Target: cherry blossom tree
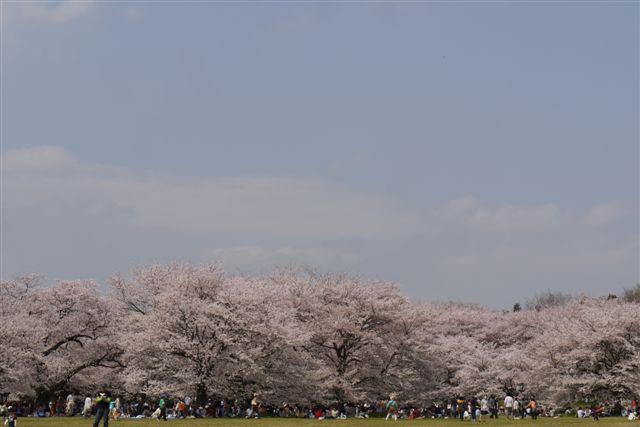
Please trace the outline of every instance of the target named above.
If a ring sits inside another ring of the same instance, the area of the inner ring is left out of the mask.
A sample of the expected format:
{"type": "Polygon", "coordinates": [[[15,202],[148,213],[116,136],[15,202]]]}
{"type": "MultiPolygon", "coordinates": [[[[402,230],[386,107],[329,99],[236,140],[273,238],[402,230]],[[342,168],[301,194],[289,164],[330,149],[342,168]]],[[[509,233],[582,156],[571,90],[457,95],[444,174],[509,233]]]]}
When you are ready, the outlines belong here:
{"type": "Polygon", "coordinates": [[[287,298],[290,302],[290,330],[298,332],[288,340],[296,348],[306,353],[306,357],[314,362],[309,367],[310,374],[323,392],[322,401],[356,402],[367,397],[376,396],[398,389],[403,380],[410,381],[420,365],[421,360],[413,357],[419,348],[412,346],[414,335],[418,322],[412,317],[415,313],[408,301],[394,285],[382,283],[364,283],[359,280],[342,275],[319,274],[311,272],[305,276],[280,276],[279,283],[288,283],[287,298]]]}
{"type": "Polygon", "coordinates": [[[26,276],[3,284],[0,288],[0,315],[2,319],[2,340],[6,350],[0,364],[4,387],[11,387],[26,392],[34,392],[44,400],[53,392],[76,388],[96,370],[102,368],[111,369],[121,367],[122,350],[117,343],[117,328],[115,324],[114,312],[108,301],[97,292],[95,283],[87,281],[61,281],[49,288],[38,287],[38,279],[34,276],[26,276]]]}
{"type": "Polygon", "coordinates": [[[640,393],[638,384],[640,364],[640,312],[638,304],[621,302],[617,300],[594,299],[584,298],[567,306],[550,311],[553,320],[547,321],[536,343],[538,359],[545,371],[552,375],[554,381],[546,381],[549,388],[555,391],[555,400],[570,400],[573,396],[586,397],[619,398],[640,393]]]}
{"type": "Polygon", "coordinates": [[[138,269],[127,276],[114,276],[109,293],[103,295],[93,281],[60,281],[51,287],[41,286],[38,276],[26,275],[0,284],[0,343],[0,393],[15,392],[45,398],[66,390],[88,391],[104,384],[132,394],[195,396],[202,405],[209,397],[247,399],[256,391],[266,404],[354,402],[384,398],[394,391],[403,402],[421,404],[458,396],[513,393],[522,397],[534,396],[543,403],[564,404],[580,398],[618,398],[640,395],[640,304],[635,299],[574,297],[514,312],[490,310],[477,305],[416,303],[404,296],[396,285],[335,274],[284,270],[261,276],[230,276],[218,265],[167,264],[138,269]]]}
{"type": "Polygon", "coordinates": [[[227,277],[219,265],[194,266],[187,264],[171,264],[167,266],[155,266],[137,271],[129,281],[117,276],[112,282],[114,290],[113,296],[129,313],[124,339],[129,349],[126,374],[127,388],[153,394],[168,393],[194,393],[199,403],[204,403],[210,393],[220,396],[248,395],[257,385],[257,379],[280,345],[276,335],[270,332],[268,320],[269,312],[265,303],[269,299],[260,283],[240,277],[227,277]]]}

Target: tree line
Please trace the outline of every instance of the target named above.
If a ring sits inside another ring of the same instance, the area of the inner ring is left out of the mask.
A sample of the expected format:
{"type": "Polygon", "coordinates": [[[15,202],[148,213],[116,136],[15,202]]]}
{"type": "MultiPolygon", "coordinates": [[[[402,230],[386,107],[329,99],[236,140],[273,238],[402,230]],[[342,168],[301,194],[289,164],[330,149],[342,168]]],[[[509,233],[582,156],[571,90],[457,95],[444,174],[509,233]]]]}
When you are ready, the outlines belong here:
{"type": "Polygon", "coordinates": [[[112,279],[107,293],[101,292],[92,281],[60,281],[51,287],[41,287],[36,275],[25,275],[0,284],[0,393],[34,397],[45,402],[53,395],[67,392],[88,393],[106,385],[121,395],[194,396],[200,404],[210,398],[247,398],[258,391],[265,403],[329,404],[337,402],[355,403],[383,398],[394,392],[405,402],[425,403],[457,396],[510,393],[560,405],[586,398],[614,399],[640,396],[640,285],[615,298],[540,296],[523,310],[497,311],[471,304],[451,303],[437,304],[412,302],[394,284],[368,281],[344,275],[284,270],[260,276],[230,276],[218,265],[169,264],[149,266],[112,279]]]}

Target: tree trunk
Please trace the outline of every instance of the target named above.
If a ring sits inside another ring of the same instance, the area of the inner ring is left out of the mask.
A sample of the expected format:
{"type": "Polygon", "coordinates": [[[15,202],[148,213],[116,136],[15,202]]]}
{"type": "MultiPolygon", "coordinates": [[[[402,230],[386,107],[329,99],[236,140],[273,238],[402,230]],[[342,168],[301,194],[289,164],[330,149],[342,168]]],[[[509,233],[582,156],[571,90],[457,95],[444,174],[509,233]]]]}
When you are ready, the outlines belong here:
{"type": "Polygon", "coordinates": [[[196,401],[198,405],[203,407],[206,405],[207,399],[207,389],[206,385],[202,382],[201,382],[197,384],[196,389],[196,401]]]}

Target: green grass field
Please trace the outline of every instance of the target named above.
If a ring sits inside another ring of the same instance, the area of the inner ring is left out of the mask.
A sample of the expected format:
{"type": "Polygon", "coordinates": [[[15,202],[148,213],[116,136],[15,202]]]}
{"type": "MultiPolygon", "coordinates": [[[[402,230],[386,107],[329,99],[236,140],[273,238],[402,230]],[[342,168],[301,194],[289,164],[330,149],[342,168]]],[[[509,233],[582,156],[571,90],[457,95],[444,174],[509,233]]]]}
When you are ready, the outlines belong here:
{"type": "MultiPolygon", "coordinates": [[[[331,425],[349,427],[355,426],[362,427],[390,426],[395,424],[421,426],[458,426],[462,425],[511,426],[537,425],[541,426],[591,426],[596,425],[600,427],[619,426],[640,426],[640,421],[632,422],[622,417],[612,417],[610,418],[602,418],[596,422],[591,419],[563,418],[554,419],[522,420],[514,420],[510,421],[504,418],[496,420],[491,420],[481,424],[468,421],[461,422],[457,420],[404,420],[396,422],[381,419],[319,420],[266,418],[255,420],[229,418],[217,419],[217,418],[161,421],[151,420],[118,420],[109,422],[109,427],[157,427],[163,425],[170,427],[247,427],[251,426],[268,427],[292,427],[296,426],[309,427],[321,426],[326,427],[331,425]]],[[[86,420],[80,417],[67,418],[62,417],[58,418],[18,418],[18,427],[91,427],[94,419],[86,420]]]]}

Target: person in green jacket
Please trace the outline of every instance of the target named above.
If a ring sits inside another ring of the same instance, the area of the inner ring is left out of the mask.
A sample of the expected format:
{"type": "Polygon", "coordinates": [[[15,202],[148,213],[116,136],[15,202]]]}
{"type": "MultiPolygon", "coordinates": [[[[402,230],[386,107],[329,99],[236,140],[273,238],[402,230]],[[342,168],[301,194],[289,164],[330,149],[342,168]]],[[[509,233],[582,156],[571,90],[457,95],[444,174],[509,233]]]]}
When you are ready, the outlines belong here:
{"type": "Polygon", "coordinates": [[[391,416],[395,422],[398,420],[398,404],[396,400],[395,399],[395,394],[391,394],[389,398],[389,400],[386,406],[387,414],[386,419],[384,420],[388,420],[391,416]]]}
{"type": "Polygon", "coordinates": [[[159,402],[158,406],[160,410],[160,415],[158,418],[158,420],[162,419],[166,421],[167,421],[166,412],[166,406],[165,401],[163,396],[161,396],[159,402]]]}

